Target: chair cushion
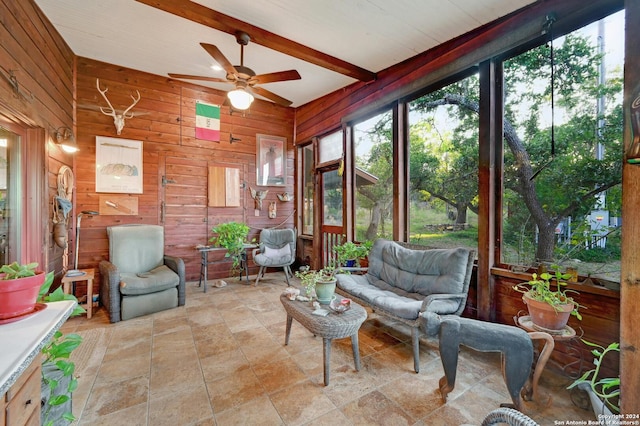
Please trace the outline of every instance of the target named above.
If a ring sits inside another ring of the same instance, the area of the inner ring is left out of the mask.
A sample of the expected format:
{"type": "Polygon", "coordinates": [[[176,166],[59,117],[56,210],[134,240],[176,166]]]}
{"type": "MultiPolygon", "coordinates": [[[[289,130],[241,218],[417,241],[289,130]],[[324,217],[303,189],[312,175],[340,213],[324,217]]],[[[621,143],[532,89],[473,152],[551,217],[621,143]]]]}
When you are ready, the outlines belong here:
{"type": "MultiPolygon", "coordinates": [[[[424,296],[416,293],[409,293],[381,282],[374,283],[370,283],[365,275],[337,274],[337,287],[368,303],[392,314],[398,317],[410,320],[414,320],[418,318],[424,296]]],[[[428,311],[443,315],[455,312],[459,305],[459,302],[454,300],[435,300],[429,306],[428,311]]]]}
{"type": "Polygon", "coordinates": [[[109,239],[109,259],[117,268],[120,272],[139,273],[147,272],[163,264],[164,248],[164,227],[156,225],[123,225],[107,227],[109,239]]]}
{"type": "Polygon", "coordinates": [[[280,248],[273,248],[266,246],[264,248],[264,256],[268,257],[269,258],[273,258],[290,257],[290,253],[291,253],[289,245],[288,244],[280,248]]]}
{"type": "Polygon", "coordinates": [[[129,296],[146,294],[158,292],[166,290],[170,288],[178,286],[180,280],[178,275],[164,264],[146,273],[130,273],[126,272],[121,274],[120,290],[121,294],[129,296]]]}

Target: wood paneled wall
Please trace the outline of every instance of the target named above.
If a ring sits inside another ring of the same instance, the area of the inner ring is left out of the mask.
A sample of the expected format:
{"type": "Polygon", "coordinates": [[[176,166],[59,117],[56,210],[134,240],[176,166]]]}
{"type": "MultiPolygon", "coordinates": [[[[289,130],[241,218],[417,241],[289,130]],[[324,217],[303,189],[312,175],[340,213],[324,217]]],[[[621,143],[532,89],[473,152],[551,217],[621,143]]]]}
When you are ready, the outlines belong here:
{"type": "Polygon", "coordinates": [[[61,272],[64,250],[52,242],[52,213],[54,197],[57,193],[57,172],[63,165],[73,167],[73,157],[61,151],[51,138],[56,129],[62,126],[74,129],[74,83],[73,79],[74,55],[68,46],[32,1],[0,0],[0,74],[0,122],[15,132],[24,132],[25,153],[36,153],[38,158],[27,158],[26,174],[36,188],[41,187],[41,197],[28,199],[28,221],[24,224],[26,232],[36,236],[34,251],[26,261],[38,261],[44,270],[61,272]],[[9,73],[13,73],[19,86],[19,93],[15,92],[7,80],[9,73]],[[30,213],[38,211],[37,218],[30,213]]]}
{"type": "MultiPolygon", "coordinates": [[[[280,202],[276,194],[286,192],[293,193],[294,173],[293,129],[294,109],[277,106],[270,102],[256,100],[246,113],[231,112],[228,106],[221,106],[221,138],[220,143],[195,139],[195,100],[216,104],[224,103],[226,93],[85,58],[77,58],[78,140],[81,150],[76,156],[76,173],[78,192],[76,210],[100,210],[100,197],[105,195],[138,197],[139,212],[135,215],[114,215],[84,216],[81,225],[79,267],[97,267],[100,260],[109,258],[106,226],[135,223],[160,224],[165,226],[165,252],[185,259],[188,280],[198,279],[200,271],[200,257],[194,246],[205,244],[212,235],[210,230],[215,224],[230,220],[245,221],[251,227],[250,238],[258,238],[261,229],[278,226],[292,227],[294,202],[280,202]],[[143,194],[102,194],[95,191],[96,135],[143,141],[143,194]],[[286,158],[287,186],[259,187],[269,191],[263,203],[263,208],[256,217],[249,187],[256,189],[256,133],[285,137],[287,141],[286,158]],[[207,207],[207,173],[209,166],[238,167],[242,184],[240,207],[207,207]],[[121,135],[117,137],[112,118],[101,113],[97,107],[107,105],[95,86],[98,77],[102,89],[108,88],[107,96],[116,110],[126,108],[132,101],[130,95],[138,89],[142,99],[132,110],[137,116],[127,120],[121,135]],[[268,219],[268,204],[276,201],[278,215],[276,219],[268,219]]],[[[222,263],[209,266],[209,277],[228,277],[230,263],[222,263]]]]}

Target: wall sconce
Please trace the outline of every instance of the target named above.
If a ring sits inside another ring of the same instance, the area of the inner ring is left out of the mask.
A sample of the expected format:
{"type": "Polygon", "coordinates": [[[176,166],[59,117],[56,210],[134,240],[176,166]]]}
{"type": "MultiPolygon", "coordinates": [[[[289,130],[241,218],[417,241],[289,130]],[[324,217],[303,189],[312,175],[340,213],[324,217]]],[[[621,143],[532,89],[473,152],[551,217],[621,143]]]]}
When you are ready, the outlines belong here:
{"type": "Polygon", "coordinates": [[[55,139],[55,143],[61,147],[65,152],[70,153],[76,153],[79,149],[75,142],[75,141],[71,128],[62,126],[57,129],[54,134],[55,139]]]}

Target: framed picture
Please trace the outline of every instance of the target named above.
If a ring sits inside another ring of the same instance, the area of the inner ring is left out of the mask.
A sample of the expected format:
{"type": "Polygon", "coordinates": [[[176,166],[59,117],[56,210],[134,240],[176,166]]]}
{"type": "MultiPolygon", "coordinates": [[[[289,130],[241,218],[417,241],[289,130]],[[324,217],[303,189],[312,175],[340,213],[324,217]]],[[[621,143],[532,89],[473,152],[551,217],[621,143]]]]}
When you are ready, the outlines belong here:
{"type": "Polygon", "coordinates": [[[266,186],[284,186],[286,183],[286,163],[285,154],[286,138],[281,137],[257,134],[257,141],[256,174],[257,185],[266,186]]]}
{"type": "Polygon", "coordinates": [[[128,193],[143,194],[143,145],[142,141],[96,136],[96,192],[121,193],[128,193]]]}

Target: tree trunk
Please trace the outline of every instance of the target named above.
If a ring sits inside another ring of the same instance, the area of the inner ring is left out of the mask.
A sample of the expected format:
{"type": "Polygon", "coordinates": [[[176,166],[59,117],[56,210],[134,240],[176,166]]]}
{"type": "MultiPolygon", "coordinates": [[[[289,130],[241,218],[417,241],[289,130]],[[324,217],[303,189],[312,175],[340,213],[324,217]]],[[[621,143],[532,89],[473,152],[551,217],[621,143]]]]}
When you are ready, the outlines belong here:
{"type": "Polygon", "coordinates": [[[467,223],[467,204],[466,202],[464,203],[458,203],[456,206],[457,214],[456,221],[455,223],[459,225],[467,223]]]}
{"type": "Polygon", "coordinates": [[[365,239],[372,241],[376,239],[378,233],[378,229],[381,219],[381,206],[379,202],[376,202],[373,207],[371,220],[367,230],[365,234],[365,239]]]}

